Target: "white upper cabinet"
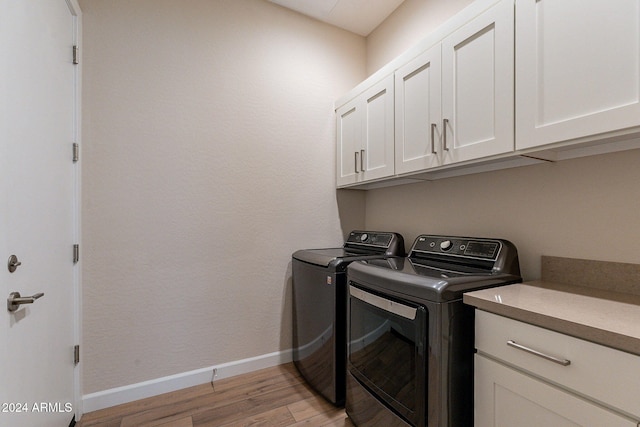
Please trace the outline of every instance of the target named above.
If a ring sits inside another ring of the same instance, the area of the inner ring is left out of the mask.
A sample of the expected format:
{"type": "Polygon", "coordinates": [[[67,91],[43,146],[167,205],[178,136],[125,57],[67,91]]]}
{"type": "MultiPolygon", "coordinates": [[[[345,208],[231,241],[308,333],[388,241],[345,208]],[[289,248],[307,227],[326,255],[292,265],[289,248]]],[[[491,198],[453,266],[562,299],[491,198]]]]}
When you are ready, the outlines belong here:
{"type": "Polygon", "coordinates": [[[514,151],[514,79],[513,75],[514,53],[514,5],[512,0],[503,0],[484,13],[443,40],[442,45],[442,138],[445,164],[459,162],[514,151]]]}
{"type": "Polygon", "coordinates": [[[361,124],[358,100],[354,100],[344,105],[336,111],[337,131],[337,185],[339,186],[357,182],[357,166],[358,161],[356,153],[359,153],[361,146],[361,124]]]}
{"type": "Polygon", "coordinates": [[[640,147],[640,44],[640,0],[476,0],[411,49],[392,61],[341,99],[337,105],[338,187],[395,178],[396,183],[438,178],[533,163],[542,159],[552,161],[640,147]]]}
{"type": "Polygon", "coordinates": [[[417,171],[441,165],[439,153],[441,149],[439,128],[441,121],[441,45],[438,44],[412,61],[398,69],[395,73],[395,167],[397,174],[417,171]]]}
{"type": "Polygon", "coordinates": [[[640,0],[585,1],[581,0],[518,0],[516,6],[516,149],[524,149],[574,139],[596,136],[610,131],[621,131],[640,126],[640,0]]]}
{"type": "Polygon", "coordinates": [[[337,118],[338,168],[337,185],[341,187],[394,177],[398,182],[442,177],[449,173],[458,174],[468,167],[490,168],[493,161],[501,167],[508,167],[505,156],[515,152],[514,25],[514,0],[477,0],[444,24],[413,48],[391,62],[338,101],[337,118]]]}
{"type": "Polygon", "coordinates": [[[435,167],[514,151],[514,85],[513,75],[514,53],[514,5],[512,0],[503,0],[442,40],[436,45],[395,71],[395,98],[396,120],[395,130],[396,174],[426,170],[435,167]]]}
{"type": "Polygon", "coordinates": [[[363,94],[363,125],[362,146],[360,158],[360,169],[364,180],[376,179],[393,175],[394,171],[394,85],[393,76],[389,76],[381,82],[370,89],[363,94]]]}
{"type": "Polygon", "coordinates": [[[393,76],[389,76],[362,93],[351,101],[336,109],[337,127],[337,186],[341,186],[373,180],[394,175],[394,85],[393,76]]]}

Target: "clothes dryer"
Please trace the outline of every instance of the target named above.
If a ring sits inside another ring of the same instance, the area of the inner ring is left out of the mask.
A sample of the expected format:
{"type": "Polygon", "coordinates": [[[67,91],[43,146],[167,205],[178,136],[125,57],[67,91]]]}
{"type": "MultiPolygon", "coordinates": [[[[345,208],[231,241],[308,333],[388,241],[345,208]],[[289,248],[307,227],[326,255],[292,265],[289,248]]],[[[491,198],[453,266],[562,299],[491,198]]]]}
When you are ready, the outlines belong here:
{"type": "Polygon", "coordinates": [[[348,267],[348,329],[346,412],[353,423],[362,427],[465,427],[473,425],[474,308],[463,303],[462,298],[465,292],[521,282],[517,249],[511,242],[501,239],[432,235],[420,235],[416,240],[407,258],[395,257],[350,263],[348,267]]]}

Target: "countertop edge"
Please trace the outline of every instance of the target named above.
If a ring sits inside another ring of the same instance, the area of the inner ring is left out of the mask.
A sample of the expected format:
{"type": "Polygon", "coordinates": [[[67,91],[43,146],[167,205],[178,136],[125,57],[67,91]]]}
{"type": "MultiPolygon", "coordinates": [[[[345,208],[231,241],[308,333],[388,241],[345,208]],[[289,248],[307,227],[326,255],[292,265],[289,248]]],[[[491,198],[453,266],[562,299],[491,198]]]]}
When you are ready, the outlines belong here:
{"type": "MultiPolygon", "coordinates": [[[[578,322],[573,321],[557,316],[541,313],[527,309],[523,306],[517,306],[490,300],[482,295],[483,291],[475,291],[463,295],[463,302],[478,309],[527,323],[571,336],[637,355],[640,355],[640,339],[635,337],[619,333],[578,322]]],[[[537,287],[544,291],[554,290],[554,284],[546,282],[534,282],[511,285],[507,285],[514,287],[522,286],[537,287]]],[[[563,285],[558,285],[558,289],[562,289],[562,292],[568,292],[569,288],[563,285]]],[[[576,288],[576,299],[583,293],[576,288]]]]}

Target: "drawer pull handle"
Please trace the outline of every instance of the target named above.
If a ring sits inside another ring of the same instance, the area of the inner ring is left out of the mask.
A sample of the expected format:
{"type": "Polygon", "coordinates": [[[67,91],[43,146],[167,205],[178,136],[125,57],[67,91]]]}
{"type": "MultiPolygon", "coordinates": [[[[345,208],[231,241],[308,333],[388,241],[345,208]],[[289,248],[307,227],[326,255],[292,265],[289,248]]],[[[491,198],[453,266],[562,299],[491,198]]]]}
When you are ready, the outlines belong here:
{"type": "Polygon", "coordinates": [[[525,346],[519,344],[512,340],[508,340],[507,345],[526,352],[543,358],[552,362],[559,364],[563,366],[567,366],[571,364],[571,361],[566,359],[560,359],[543,353],[525,346]]]}

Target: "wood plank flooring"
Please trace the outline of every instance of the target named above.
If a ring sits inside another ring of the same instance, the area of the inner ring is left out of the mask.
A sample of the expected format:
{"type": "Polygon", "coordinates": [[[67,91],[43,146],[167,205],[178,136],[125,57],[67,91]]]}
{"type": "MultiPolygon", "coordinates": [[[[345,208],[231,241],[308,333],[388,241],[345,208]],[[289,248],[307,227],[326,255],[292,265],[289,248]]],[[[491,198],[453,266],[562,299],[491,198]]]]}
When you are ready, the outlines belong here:
{"type": "Polygon", "coordinates": [[[226,379],[215,381],[213,385],[205,384],[85,414],[76,426],[81,427],[190,427],[213,426],[219,427],[242,426],[279,426],[354,427],[342,408],[336,408],[308,386],[292,363],[282,365],[226,379]]]}

